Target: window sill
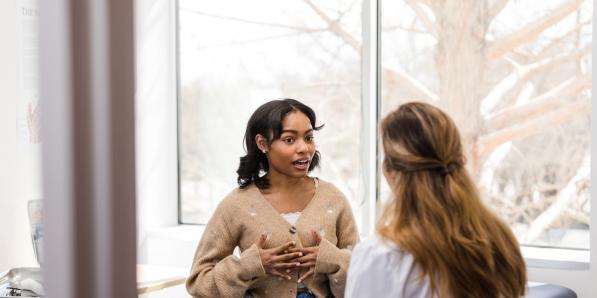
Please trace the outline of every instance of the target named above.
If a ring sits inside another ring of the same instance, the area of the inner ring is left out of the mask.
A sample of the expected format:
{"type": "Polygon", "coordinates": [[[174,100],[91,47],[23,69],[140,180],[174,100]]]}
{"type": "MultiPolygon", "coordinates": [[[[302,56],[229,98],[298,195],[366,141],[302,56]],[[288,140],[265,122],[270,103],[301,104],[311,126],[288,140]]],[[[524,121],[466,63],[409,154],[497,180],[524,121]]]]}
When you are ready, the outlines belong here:
{"type": "MultiPolygon", "coordinates": [[[[147,235],[145,246],[150,261],[163,260],[166,256],[171,254],[178,255],[179,262],[162,262],[158,261],[157,263],[171,263],[167,265],[189,265],[192,259],[192,256],[205,227],[204,225],[190,225],[182,224],[180,225],[150,230],[147,235]],[[169,249],[179,250],[183,250],[185,253],[175,253],[169,249]],[[181,259],[180,256],[186,256],[181,259]]],[[[590,258],[590,254],[589,250],[582,250],[551,248],[521,246],[521,250],[528,268],[564,269],[573,270],[584,270],[589,269],[590,258]]]]}
{"type": "Polygon", "coordinates": [[[148,231],[148,237],[164,239],[176,240],[181,241],[189,241],[197,244],[200,239],[205,228],[205,225],[200,225],[180,224],[174,226],[159,228],[152,229],[148,231]]]}
{"type": "Polygon", "coordinates": [[[178,225],[174,226],[152,229],[146,232],[145,236],[141,241],[139,249],[139,263],[164,266],[170,266],[190,269],[196,248],[204,230],[205,226],[201,225],[178,225]]]}
{"type": "Polygon", "coordinates": [[[521,246],[521,251],[528,268],[564,269],[573,270],[584,270],[589,269],[590,259],[590,250],[561,249],[559,248],[547,248],[539,247],[521,246]]]}

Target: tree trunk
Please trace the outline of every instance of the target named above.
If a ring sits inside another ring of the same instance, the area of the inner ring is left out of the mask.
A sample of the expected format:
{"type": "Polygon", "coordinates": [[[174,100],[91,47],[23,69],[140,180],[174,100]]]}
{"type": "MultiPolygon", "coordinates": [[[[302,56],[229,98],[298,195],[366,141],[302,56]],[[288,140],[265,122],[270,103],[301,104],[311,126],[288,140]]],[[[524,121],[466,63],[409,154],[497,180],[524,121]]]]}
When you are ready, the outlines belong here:
{"type": "MultiPolygon", "coordinates": [[[[488,23],[485,16],[487,12],[487,0],[464,0],[462,1],[437,1],[433,7],[438,25],[438,42],[435,55],[435,60],[439,78],[440,88],[439,96],[442,107],[448,112],[455,121],[462,135],[464,148],[471,148],[478,136],[482,122],[480,111],[480,104],[485,66],[485,35],[488,23]]],[[[466,152],[469,162],[470,169],[476,178],[479,165],[474,150],[466,152]]]]}

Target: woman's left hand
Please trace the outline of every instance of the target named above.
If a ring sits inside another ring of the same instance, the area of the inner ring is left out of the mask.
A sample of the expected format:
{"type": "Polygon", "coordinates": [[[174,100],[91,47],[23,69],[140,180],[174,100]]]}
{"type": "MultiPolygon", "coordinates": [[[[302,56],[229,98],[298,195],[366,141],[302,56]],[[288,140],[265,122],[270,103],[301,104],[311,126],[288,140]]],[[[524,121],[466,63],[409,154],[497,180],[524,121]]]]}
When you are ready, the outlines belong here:
{"type": "Polygon", "coordinates": [[[309,270],[300,277],[299,276],[298,282],[302,282],[308,277],[314,274],[316,262],[319,250],[319,245],[321,241],[321,237],[319,235],[315,230],[311,230],[312,236],[315,242],[315,246],[310,247],[296,248],[289,249],[288,252],[292,253],[293,252],[302,252],[303,256],[292,261],[300,262],[299,268],[309,268],[309,270]]]}

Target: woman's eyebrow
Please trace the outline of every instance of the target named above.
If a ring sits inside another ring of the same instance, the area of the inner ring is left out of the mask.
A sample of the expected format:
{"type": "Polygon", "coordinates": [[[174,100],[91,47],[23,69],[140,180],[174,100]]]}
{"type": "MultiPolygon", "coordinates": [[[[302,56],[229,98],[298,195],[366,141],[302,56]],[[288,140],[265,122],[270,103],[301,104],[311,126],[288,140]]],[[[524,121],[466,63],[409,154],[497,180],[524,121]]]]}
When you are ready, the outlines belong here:
{"type": "MultiPolygon", "coordinates": [[[[297,130],[289,129],[285,129],[281,131],[281,134],[285,133],[289,133],[298,134],[298,131],[297,130]]],[[[305,134],[309,133],[313,131],[313,129],[312,128],[305,131],[305,134]]]]}

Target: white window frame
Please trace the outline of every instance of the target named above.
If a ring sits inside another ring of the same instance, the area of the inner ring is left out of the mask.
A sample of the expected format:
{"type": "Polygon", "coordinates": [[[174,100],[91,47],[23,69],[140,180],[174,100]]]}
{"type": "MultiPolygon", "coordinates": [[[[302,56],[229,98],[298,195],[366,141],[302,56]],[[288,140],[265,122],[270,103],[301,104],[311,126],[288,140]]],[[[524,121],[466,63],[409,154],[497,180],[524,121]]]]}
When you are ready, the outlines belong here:
{"type": "MultiPolygon", "coordinates": [[[[378,182],[382,178],[378,167],[379,147],[377,139],[377,124],[379,120],[380,76],[379,70],[380,60],[380,19],[382,11],[379,0],[363,0],[363,41],[362,76],[363,131],[361,144],[362,160],[362,181],[366,195],[377,199],[368,201],[362,208],[362,234],[365,238],[373,233],[376,206],[379,195],[378,182]]],[[[564,285],[576,291],[579,296],[597,297],[597,288],[591,282],[597,275],[597,242],[597,228],[593,226],[590,230],[590,251],[580,252],[575,250],[527,247],[521,246],[527,264],[530,280],[564,285]],[[571,256],[566,258],[561,256],[571,256]]],[[[172,212],[171,208],[166,207],[164,214],[159,208],[153,208],[154,211],[141,215],[161,218],[162,222],[145,230],[146,237],[150,238],[154,235],[160,235],[161,239],[167,235],[180,240],[186,237],[181,235],[192,235],[188,229],[201,233],[202,226],[179,225],[185,230],[178,236],[174,227],[179,220],[178,212],[172,212]]],[[[153,173],[155,177],[154,181],[159,181],[160,177],[168,180],[173,177],[178,177],[178,158],[171,148],[167,149],[143,145],[151,142],[141,142],[138,149],[146,152],[141,156],[160,156],[166,153],[168,165],[164,165],[165,171],[153,173]]],[[[140,211],[143,212],[144,202],[154,200],[143,197],[143,193],[149,195],[154,188],[160,189],[160,193],[167,194],[158,199],[164,201],[160,206],[166,206],[178,200],[178,190],[168,182],[168,186],[158,186],[149,182],[140,187],[140,211]]],[[[167,129],[159,131],[160,135],[152,134],[152,139],[163,140],[177,134],[177,119],[171,115],[171,109],[161,109],[157,108],[153,111],[168,113],[165,117],[167,129]]],[[[170,99],[177,97],[176,83],[166,80],[168,84],[174,84],[167,88],[171,93],[166,105],[176,106],[176,101],[170,99]]],[[[177,78],[175,50],[168,60],[174,66],[168,68],[171,78],[177,78]]],[[[596,181],[597,160],[593,159],[591,165],[591,180],[596,181]]],[[[591,204],[597,207],[597,186],[591,189],[591,204]]],[[[171,40],[178,38],[175,22],[169,25],[171,40]]],[[[591,135],[593,140],[597,140],[597,128],[592,120],[591,135]]],[[[175,20],[178,9],[177,2],[168,13],[175,20]]],[[[597,223],[597,212],[590,212],[591,223],[597,223]]],[[[597,146],[592,145],[591,156],[597,156],[597,146]]],[[[597,119],[597,115],[594,108],[591,115],[593,119],[597,119]]],[[[199,238],[198,234],[195,239],[187,239],[184,241],[196,242],[199,238]]],[[[144,127],[138,127],[141,135],[144,127]]],[[[596,30],[594,21],[593,37],[596,30]]],[[[158,2],[158,0],[142,0],[158,2]]],[[[138,169],[144,166],[138,164],[138,169]]],[[[145,174],[139,173],[140,178],[145,174]]]]}

